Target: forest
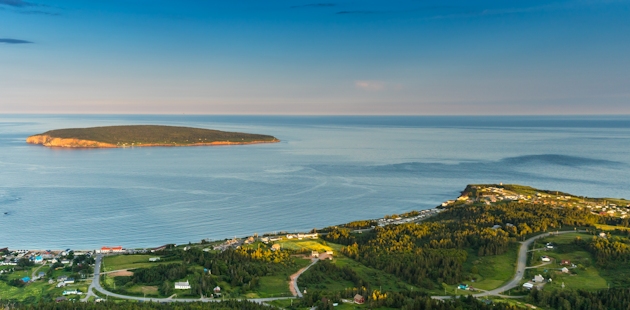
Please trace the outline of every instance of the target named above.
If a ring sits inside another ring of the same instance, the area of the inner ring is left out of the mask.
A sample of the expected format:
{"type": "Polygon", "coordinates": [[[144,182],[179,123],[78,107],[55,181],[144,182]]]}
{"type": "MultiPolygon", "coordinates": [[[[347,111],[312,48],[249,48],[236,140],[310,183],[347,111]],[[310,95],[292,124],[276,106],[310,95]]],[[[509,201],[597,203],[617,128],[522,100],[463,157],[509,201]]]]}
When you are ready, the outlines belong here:
{"type": "Polygon", "coordinates": [[[630,289],[626,288],[612,288],[607,290],[601,290],[592,292],[580,290],[546,291],[539,291],[534,289],[526,299],[530,302],[539,306],[562,310],[593,310],[630,309],[630,289]]]}
{"type": "Polygon", "coordinates": [[[515,202],[489,205],[478,204],[470,205],[459,205],[448,207],[445,211],[422,223],[411,223],[378,227],[369,233],[353,234],[348,229],[336,227],[330,229],[330,233],[322,238],[331,242],[343,244],[342,253],[351,258],[368,266],[386,271],[411,283],[432,290],[443,283],[456,284],[466,276],[462,266],[467,259],[468,251],[472,250],[479,256],[485,256],[502,254],[509,250],[511,244],[524,239],[535,233],[560,229],[564,227],[578,227],[589,226],[600,222],[600,217],[585,210],[574,208],[553,208],[543,205],[515,202]]]}
{"type": "Polygon", "coordinates": [[[12,303],[0,303],[0,306],[7,310],[98,310],[143,310],[147,309],[164,310],[197,310],[206,309],[229,310],[256,310],[269,309],[269,307],[256,303],[245,301],[226,300],[228,301],[203,303],[171,303],[167,304],[155,303],[132,303],[128,302],[124,303],[106,302],[95,303],[51,302],[42,302],[38,304],[31,305],[12,303]]]}

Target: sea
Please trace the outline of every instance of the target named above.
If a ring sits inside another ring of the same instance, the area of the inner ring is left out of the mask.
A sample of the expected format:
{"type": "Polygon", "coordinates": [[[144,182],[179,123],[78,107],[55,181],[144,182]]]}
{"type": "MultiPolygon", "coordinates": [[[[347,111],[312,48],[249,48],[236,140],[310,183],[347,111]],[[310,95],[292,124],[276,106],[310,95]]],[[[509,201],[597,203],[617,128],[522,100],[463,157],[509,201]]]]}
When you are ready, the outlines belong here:
{"type": "Polygon", "coordinates": [[[269,233],[302,231],[415,210],[429,209],[457,196],[469,183],[515,183],[592,197],[630,198],[630,116],[297,116],[121,115],[0,115],[0,248],[23,249],[94,249],[103,246],[122,246],[126,248],[156,247],[168,243],[178,244],[269,233]],[[272,135],[280,139],[281,143],[231,146],[122,148],[118,149],[64,149],[25,144],[26,137],[53,129],[128,124],[154,124],[196,127],[272,135]]]}

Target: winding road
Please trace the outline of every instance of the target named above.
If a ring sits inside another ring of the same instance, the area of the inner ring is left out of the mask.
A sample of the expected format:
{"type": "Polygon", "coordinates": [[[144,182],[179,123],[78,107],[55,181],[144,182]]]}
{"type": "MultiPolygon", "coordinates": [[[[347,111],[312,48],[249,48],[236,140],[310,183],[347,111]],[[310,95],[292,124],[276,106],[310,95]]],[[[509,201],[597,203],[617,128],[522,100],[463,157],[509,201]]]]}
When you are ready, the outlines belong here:
{"type": "MultiPolygon", "coordinates": [[[[107,291],[100,284],[100,271],[103,255],[98,253],[96,256],[94,270],[94,277],[90,286],[88,289],[88,295],[82,300],[87,301],[90,296],[94,295],[92,289],[104,295],[117,298],[141,301],[146,302],[219,302],[223,299],[205,298],[166,298],[138,297],[119,294],[107,291]]],[[[262,303],[275,300],[288,299],[292,299],[296,297],[273,297],[271,298],[263,298],[243,299],[253,302],[262,303]]]]}
{"type": "MultiPolygon", "coordinates": [[[[587,232],[584,230],[580,230],[578,231],[563,231],[546,233],[532,237],[522,242],[519,250],[515,275],[509,282],[498,288],[473,295],[474,297],[495,296],[499,296],[509,298],[516,298],[513,297],[501,295],[501,293],[509,290],[518,286],[523,278],[526,267],[527,255],[530,245],[536,240],[552,235],[581,232],[587,232]]],[[[452,296],[431,296],[435,299],[447,299],[452,298],[452,296]]]]}
{"type": "MultiPolygon", "coordinates": [[[[495,296],[499,296],[509,298],[516,298],[520,296],[511,297],[500,294],[518,286],[524,277],[524,273],[527,268],[526,263],[528,250],[530,246],[534,241],[551,235],[555,235],[580,232],[587,232],[583,230],[577,231],[564,231],[544,233],[530,238],[522,242],[519,250],[515,275],[510,281],[498,288],[473,295],[474,297],[495,296]]],[[[103,255],[98,253],[96,256],[94,270],[94,278],[83,301],[87,301],[90,296],[94,296],[92,289],[104,295],[117,298],[149,302],[218,302],[222,299],[206,298],[202,297],[198,298],[171,298],[138,297],[119,294],[107,291],[100,284],[100,271],[103,255]]],[[[290,285],[296,293],[297,297],[303,297],[297,285],[297,279],[301,274],[318,261],[316,258],[311,264],[299,271],[291,277],[290,285]]],[[[262,303],[275,300],[288,299],[297,298],[295,297],[273,297],[271,298],[261,298],[245,299],[253,302],[262,303]]],[[[454,296],[431,296],[435,299],[449,299],[454,296]]]]}

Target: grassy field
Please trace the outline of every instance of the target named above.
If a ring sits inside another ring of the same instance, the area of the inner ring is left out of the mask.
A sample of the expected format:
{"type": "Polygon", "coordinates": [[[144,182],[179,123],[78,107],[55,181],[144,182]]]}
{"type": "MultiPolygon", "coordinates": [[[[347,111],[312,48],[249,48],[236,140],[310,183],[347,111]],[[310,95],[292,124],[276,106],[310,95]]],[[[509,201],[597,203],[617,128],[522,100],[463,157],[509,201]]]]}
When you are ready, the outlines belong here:
{"type": "Polygon", "coordinates": [[[104,272],[127,269],[146,268],[160,264],[178,263],[182,261],[154,262],[149,262],[149,257],[157,257],[154,255],[118,255],[114,256],[108,256],[103,259],[103,264],[102,269],[104,272]]]}
{"type": "Polygon", "coordinates": [[[490,290],[498,287],[509,280],[514,276],[516,265],[518,249],[519,245],[515,244],[511,246],[508,252],[501,255],[487,256],[480,257],[473,251],[469,251],[468,258],[464,265],[464,270],[471,272],[473,266],[478,269],[478,273],[474,275],[476,278],[475,282],[469,281],[464,281],[462,282],[473,287],[485,290],[490,290]]]}
{"type": "Polygon", "coordinates": [[[546,255],[553,259],[551,263],[541,267],[527,270],[526,275],[532,276],[536,274],[542,274],[552,278],[553,282],[545,285],[544,290],[551,290],[562,289],[562,283],[564,283],[566,289],[576,289],[593,290],[606,288],[608,284],[607,280],[600,274],[600,270],[594,266],[594,261],[591,254],[573,243],[576,237],[580,237],[585,240],[593,237],[591,235],[580,233],[566,234],[546,237],[536,242],[536,248],[542,247],[548,242],[554,243],[554,249],[547,251],[538,251],[533,254],[534,259],[532,264],[537,265],[541,263],[540,256],[546,255]],[[565,274],[560,271],[564,267],[560,264],[562,260],[569,260],[578,267],[574,268],[568,266],[572,274],[565,274]]]}
{"type": "Polygon", "coordinates": [[[601,224],[595,224],[596,228],[600,230],[609,231],[617,230],[621,230],[625,231],[630,230],[630,228],[628,227],[616,226],[601,224]]]}
{"type": "Polygon", "coordinates": [[[304,267],[310,264],[310,260],[297,258],[292,258],[297,266],[286,270],[281,274],[270,276],[264,276],[260,278],[259,287],[255,292],[250,292],[244,296],[248,298],[254,298],[259,297],[264,298],[269,297],[292,296],[289,287],[289,276],[304,267]]]}
{"type": "Polygon", "coordinates": [[[324,241],[318,239],[310,240],[296,240],[290,239],[292,240],[283,240],[278,242],[283,249],[287,249],[301,251],[299,250],[312,251],[325,252],[331,250],[333,250],[330,246],[324,245],[324,241]]]}

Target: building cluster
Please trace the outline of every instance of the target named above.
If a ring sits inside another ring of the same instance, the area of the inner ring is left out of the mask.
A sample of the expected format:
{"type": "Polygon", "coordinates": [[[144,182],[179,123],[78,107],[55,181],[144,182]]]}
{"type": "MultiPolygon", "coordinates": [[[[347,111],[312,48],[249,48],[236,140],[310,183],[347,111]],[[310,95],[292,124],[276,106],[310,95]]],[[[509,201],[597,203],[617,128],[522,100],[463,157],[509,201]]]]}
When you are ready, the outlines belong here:
{"type": "Polygon", "coordinates": [[[417,222],[434,215],[444,210],[441,209],[434,208],[430,209],[419,211],[420,214],[414,216],[402,218],[403,217],[391,218],[382,218],[377,220],[379,226],[395,225],[408,223],[413,222],[417,222]]]}
{"type": "Polygon", "coordinates": [[[65,265],[72,265],[72,260],[68,259],[67,257],[72,251],[74,255],[91,255],[91,251],[73,251],[69,248],[64,251],[38,250],[9,250],[8,248],[4,248],[0,250],[0,266],[16,266],[21,259],[27,259],[31,262],[38,264],[52,263],[53,264],[58,262],[65,265]]]}
{"type": "Polygon", "coordinates": [[[213,251],[214,250],[224,251],[230,248],[238,249],[244,242],[245,241],[237,238],[233,239],[227,240],[224,242],[220,244],[213,247],[213,251]]]}
{"type": "Polygon", "coordinates": [[[592,213],[597,214],[603,216],[610,216],[622,218],[627,218],[630,207],[630,203],[626,206],[619,206],[616,204],[609,203],[611,204],[595,205],[587,205],[586,208],[590,210],[592,213]]]}

